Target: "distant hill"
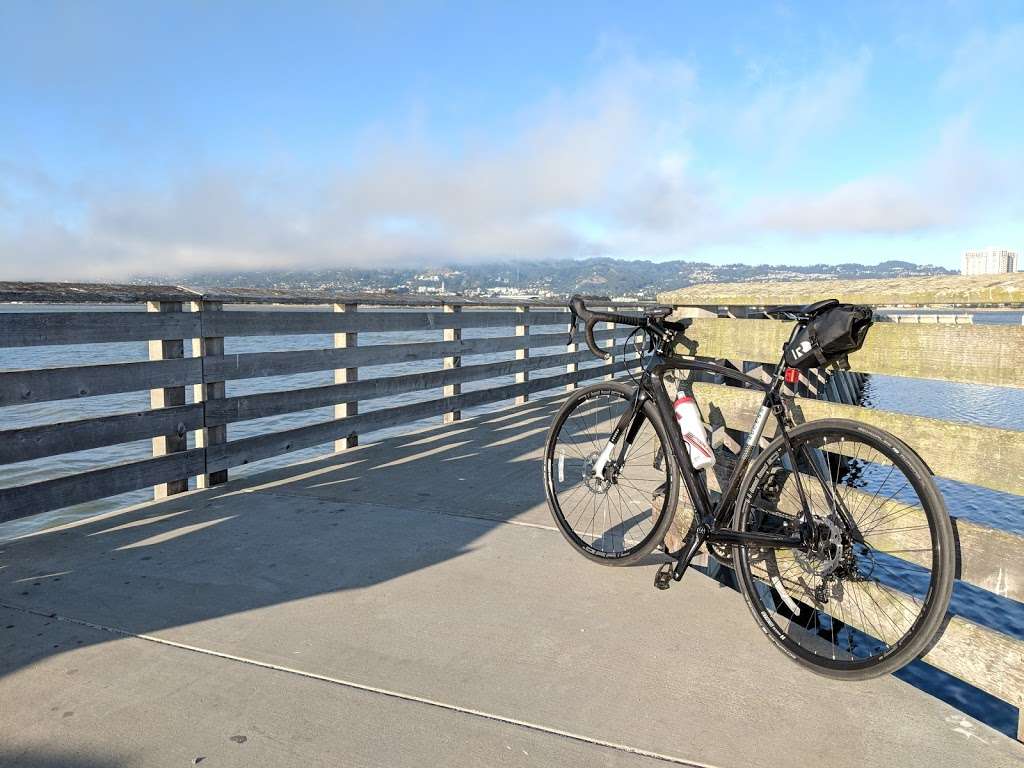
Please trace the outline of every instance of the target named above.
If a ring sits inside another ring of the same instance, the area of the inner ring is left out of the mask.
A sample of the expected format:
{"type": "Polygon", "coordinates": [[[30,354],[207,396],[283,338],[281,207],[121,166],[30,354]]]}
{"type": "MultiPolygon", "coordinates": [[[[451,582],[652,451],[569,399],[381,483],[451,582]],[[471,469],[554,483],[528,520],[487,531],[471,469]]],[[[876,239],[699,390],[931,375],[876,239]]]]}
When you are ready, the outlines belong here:
{"type": "Polygon", "coordinates": [[[906,276],[948,275],[957,272],[930,265],[923,266],[903,261],[887,261],[873,266],[854,263],[793,266],[731,264],[719,265],[681,260],[658,262],[604,258],[591,258],[475,264],[461,264],[419,269],[312,269],[188,274],[184,276],[148,275],[133,282],[173,282],[199,288],[214,286],[354,291],[444,292],[474,294],[499,292],[568,294],[578,292],[614,296],[640,296],[652,298],[658,292],[709,282],[789,281],[835,278],[888,278],[906,276]]]}

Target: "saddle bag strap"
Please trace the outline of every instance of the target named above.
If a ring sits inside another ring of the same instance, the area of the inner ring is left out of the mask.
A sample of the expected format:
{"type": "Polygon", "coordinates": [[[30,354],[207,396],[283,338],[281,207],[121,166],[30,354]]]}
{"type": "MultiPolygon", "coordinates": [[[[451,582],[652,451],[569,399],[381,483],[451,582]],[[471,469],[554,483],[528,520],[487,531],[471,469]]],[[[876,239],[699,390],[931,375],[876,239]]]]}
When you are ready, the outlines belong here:
{"type": "Polygon", "coordinates": [[[813,323],[808,325],[807,329],[808,333],[808,337],[811,343],[812,351],[819,364],[819,367],[823,367],[827,365],[829,361],[827,357],[824,354],[818,341],[818,335],[813,323]]]}

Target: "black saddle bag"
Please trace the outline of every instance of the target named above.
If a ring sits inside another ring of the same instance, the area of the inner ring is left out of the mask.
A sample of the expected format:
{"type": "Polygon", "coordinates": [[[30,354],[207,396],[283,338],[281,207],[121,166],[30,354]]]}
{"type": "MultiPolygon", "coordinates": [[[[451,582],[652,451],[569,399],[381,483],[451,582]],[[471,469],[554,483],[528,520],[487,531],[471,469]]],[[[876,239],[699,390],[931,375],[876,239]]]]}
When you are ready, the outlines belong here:
{"type": "Polygon", "coordinates": [[[788,366],[802,370],[834,364],[843,369],[849,368],[847,355],[862,348],[868,330],[874,322],[872,308],[848,304],[841,304],[813,318],[800,331],[787,348],[785,356],[788,366]]]}

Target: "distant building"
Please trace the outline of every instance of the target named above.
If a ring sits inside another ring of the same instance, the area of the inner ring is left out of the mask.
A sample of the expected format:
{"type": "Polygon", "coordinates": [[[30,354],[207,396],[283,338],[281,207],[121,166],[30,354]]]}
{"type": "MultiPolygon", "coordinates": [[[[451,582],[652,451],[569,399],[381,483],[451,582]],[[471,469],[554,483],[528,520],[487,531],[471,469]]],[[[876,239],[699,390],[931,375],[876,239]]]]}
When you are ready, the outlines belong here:
{"type": "Polygon", "coordinates": [[[961,274],[966,275],[1000,274],[1012,272],[1016,270],[1018,256],[1014,251],[990,247],[986,249],[965,251],[962,258],[962,265],[961,274]]]}

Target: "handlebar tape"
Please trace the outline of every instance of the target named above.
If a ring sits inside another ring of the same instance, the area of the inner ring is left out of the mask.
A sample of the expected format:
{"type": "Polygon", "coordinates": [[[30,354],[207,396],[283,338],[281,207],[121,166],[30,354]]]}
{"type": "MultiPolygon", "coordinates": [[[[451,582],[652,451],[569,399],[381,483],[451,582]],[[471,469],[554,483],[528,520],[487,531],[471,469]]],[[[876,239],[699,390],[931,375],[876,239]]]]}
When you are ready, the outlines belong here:
{"type": "Polygon", "coordinates": [[[647,322],[646,316],[617,313],[613,312],[595,311],[587,309],[583,297],[576,295],[570,299],[569,306],[572,312],[585,321],[586,340],[588,346],[592,352],[596,356],[606,360],[611,358],[610,354],[598,347],[594,335],[594,325],[598,322],[605,322],[633,326],[644,326],[647,322]]]}
{"type": "Polygon", "coordinates": [[[644,326],[647,322],[647,317],[643,315],[627,314],[612,312],[590,310],[586,306],[583,297],[576,295],[570,299],[569,305],[571,310],[582,319],[587,322],[605,322],[635,326],[644,326]]]}
{"type": "Polygon", "coordinates": [[[599,319],[592,317],[586,321],[586,339],[588,346],[594,355],[605,360],[610,359],[611,355],[599,348],[594,337],[593,327],[599,319]]]}

